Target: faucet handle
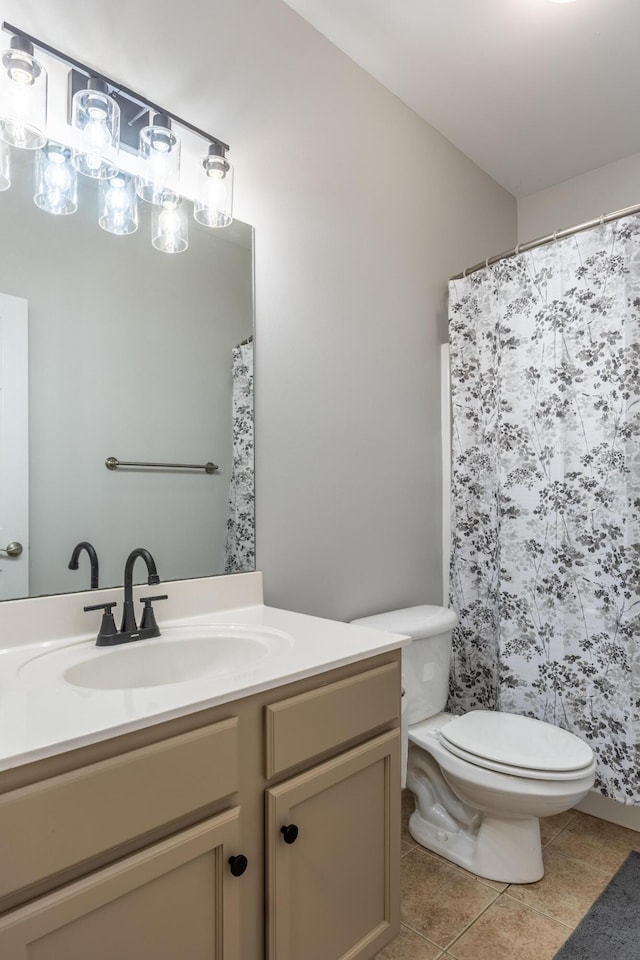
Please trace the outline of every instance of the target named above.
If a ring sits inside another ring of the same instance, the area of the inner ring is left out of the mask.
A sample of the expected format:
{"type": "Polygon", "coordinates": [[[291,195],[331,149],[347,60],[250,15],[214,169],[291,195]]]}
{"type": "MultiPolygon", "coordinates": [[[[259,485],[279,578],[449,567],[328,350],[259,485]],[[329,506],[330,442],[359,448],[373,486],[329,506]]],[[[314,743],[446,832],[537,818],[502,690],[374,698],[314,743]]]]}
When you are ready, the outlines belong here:
{"type": "Polygon", "coordinates": [[[86,612],[98,610],[103,610],[103,615],[96,641],[96,645],[101,646],[113,645],[118,642],[118,632],[115,623],[112,611],[115,606],[117,606],[117,602],[108,602],[85,606],[82,608],[86,612]]]}
{"type": "Polygon", "coordinates": [[[145,630],[150,629],[156,631],[155,636],[161,635],[155,618],[155,614],[152,605],[153,601],[168,599],[168,595],[154,595],[156,596],[142,597],[139,599],[144,605],[140,629],[145,630]]]}

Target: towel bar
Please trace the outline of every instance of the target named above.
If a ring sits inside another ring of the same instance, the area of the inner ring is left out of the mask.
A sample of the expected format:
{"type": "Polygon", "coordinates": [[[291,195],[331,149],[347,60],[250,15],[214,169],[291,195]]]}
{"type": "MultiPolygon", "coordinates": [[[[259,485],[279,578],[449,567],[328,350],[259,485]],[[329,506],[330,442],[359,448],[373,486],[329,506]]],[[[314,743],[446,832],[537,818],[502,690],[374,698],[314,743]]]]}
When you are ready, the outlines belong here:
{"type": "Polygon", "coordinates": [[[114,457],[108,457],[105,461],[105,466],[110,470],[115,470],[121,467],[134,467],[168,469],[185,469],[204,470],[207,474],[211,474],[215,472],[219,469],[218,465],[210,461],[204,464],[165,463],[155,462],[143,462],[121,461],[114,457]]]}

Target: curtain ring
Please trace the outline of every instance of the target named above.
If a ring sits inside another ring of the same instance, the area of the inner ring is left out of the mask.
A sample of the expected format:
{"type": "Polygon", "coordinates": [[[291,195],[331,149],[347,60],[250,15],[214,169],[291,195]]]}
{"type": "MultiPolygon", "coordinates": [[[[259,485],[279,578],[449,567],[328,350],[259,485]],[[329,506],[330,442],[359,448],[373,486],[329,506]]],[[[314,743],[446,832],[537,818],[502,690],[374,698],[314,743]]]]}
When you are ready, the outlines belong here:
{"type": "Polygon", "coordinates": [[[463,279],[466,279],[467,275],[467,269],[469,269],[465,267],[462,274],[463,279]]]}
{"type": "Polygon", "coordinates": [[[490,264],[489,262],[490,258],[488,257],[487,256],[485,263],[485,267],[487,270],[490,266],[490,264]]]}
{"type": "Polygon", "coordinates": [[[606,215],[602,214],[600,216],[600,226],[603,227],[605,222],[605,216],[606,215]]]}
{"type": "Polygon", "coordinates": [[[553,233],[553,239],[554,243],[557,242],[557,229],[555,229],[553,233]]]}
{"type": "Polygon", "coordinates": [[[514,253],[516,256],[519,255],[520,249],[520,245],[521,244],[517,243],[514,249],[514,253]]]}

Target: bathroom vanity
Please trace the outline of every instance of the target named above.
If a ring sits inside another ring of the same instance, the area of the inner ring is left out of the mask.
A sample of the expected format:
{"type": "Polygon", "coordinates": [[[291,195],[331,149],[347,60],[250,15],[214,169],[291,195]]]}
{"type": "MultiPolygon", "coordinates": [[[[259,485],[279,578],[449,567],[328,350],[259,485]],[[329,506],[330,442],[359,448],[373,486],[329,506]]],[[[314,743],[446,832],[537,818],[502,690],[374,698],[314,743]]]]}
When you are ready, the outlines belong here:
{"type": "MultiPolygon", "coordinates": [[[[0,954],[3,960],[79,960],[90,955],[93,960],[176,960],[335,960],[373,957],[399,930],[400,651],[404,638],[268,608],[254,601],[262,590],[259,573],[213,579],[211,610],[198,611],[192,623],[246,625],[289,636],[293,643],[243,670],[160,686],[96,689],[54,679],[46,688],[40,664],[37,675],[24,667],[35,660],[59,663],[57,643],[34,656],[34,646],[14,646],[4,657],[0,720],[3,733],[12,704],[22,728],[23,752],[4,750],[0,778],[0,954]],[[250,602],[225,609],[225,579],[250,602]],[[4,682],[22,656],[15,685],[4,682]],[[48,721],[38,714],[38,698],[51,713],[48,721]],[[31,703],[31,724],[18,710],[31,703]]],[[[86,641],[75,642],[90,660],[86,641]]]]}

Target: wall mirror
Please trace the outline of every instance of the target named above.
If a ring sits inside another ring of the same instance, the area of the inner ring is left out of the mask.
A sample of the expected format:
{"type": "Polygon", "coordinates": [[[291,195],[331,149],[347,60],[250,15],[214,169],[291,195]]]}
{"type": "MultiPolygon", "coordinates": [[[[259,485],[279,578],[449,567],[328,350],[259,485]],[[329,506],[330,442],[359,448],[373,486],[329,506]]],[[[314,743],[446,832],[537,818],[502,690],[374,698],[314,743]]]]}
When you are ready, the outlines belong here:
{"type": "MultiPolygon", "coordinates": [[[[141,202],[139,230],[128,236],[114,236],[98,226],[98,192],[95,182],[79,176],[79,208],[72,216],[53,216],[33,204],[35,151],[12,151],[12,187],[0,194],[0,332],[13,308],[28,314],[28,485],[20,485],[28,504],[29,529],[22,556],[13,559],[0,554],[0,599],[89,589],[89,559],[83,554],[77,571],[67,569],[74,544],[87,540],[97,548],[100,565],[100,587],[121,585],[125,558],[136,545],[151,549],[162,580],[209,576],[232,570],[252,569],[253,477],[252,444],[246,443],[242,463],[235,463],[242,483],[241,518],[246,549],[230,561],[227,541],[233,468],[234,355],[244,377],[240,386],[253,429],[252,344],[241,354],[234,348],[253,337],[253,230],[237,220],[224,229],[208,229],[190,219],[188,250],[172,255],[156,251],[150,243],[150,209],[141,202]],[[214,474],[195,469],[105,468],[108,456],[122,461],[219,465],[214,474]],[[20,582],[11,579],[20,564],[27,578],[20,582]]],[[[13,529],[8,488],[13,443],[25,442],[24,431],[14,434],[4,412],[0,451],[0,548],[23,536],[13,529]]],[[[3,371],[18,369],[20,365],[0,338],[3,371]]]]}

